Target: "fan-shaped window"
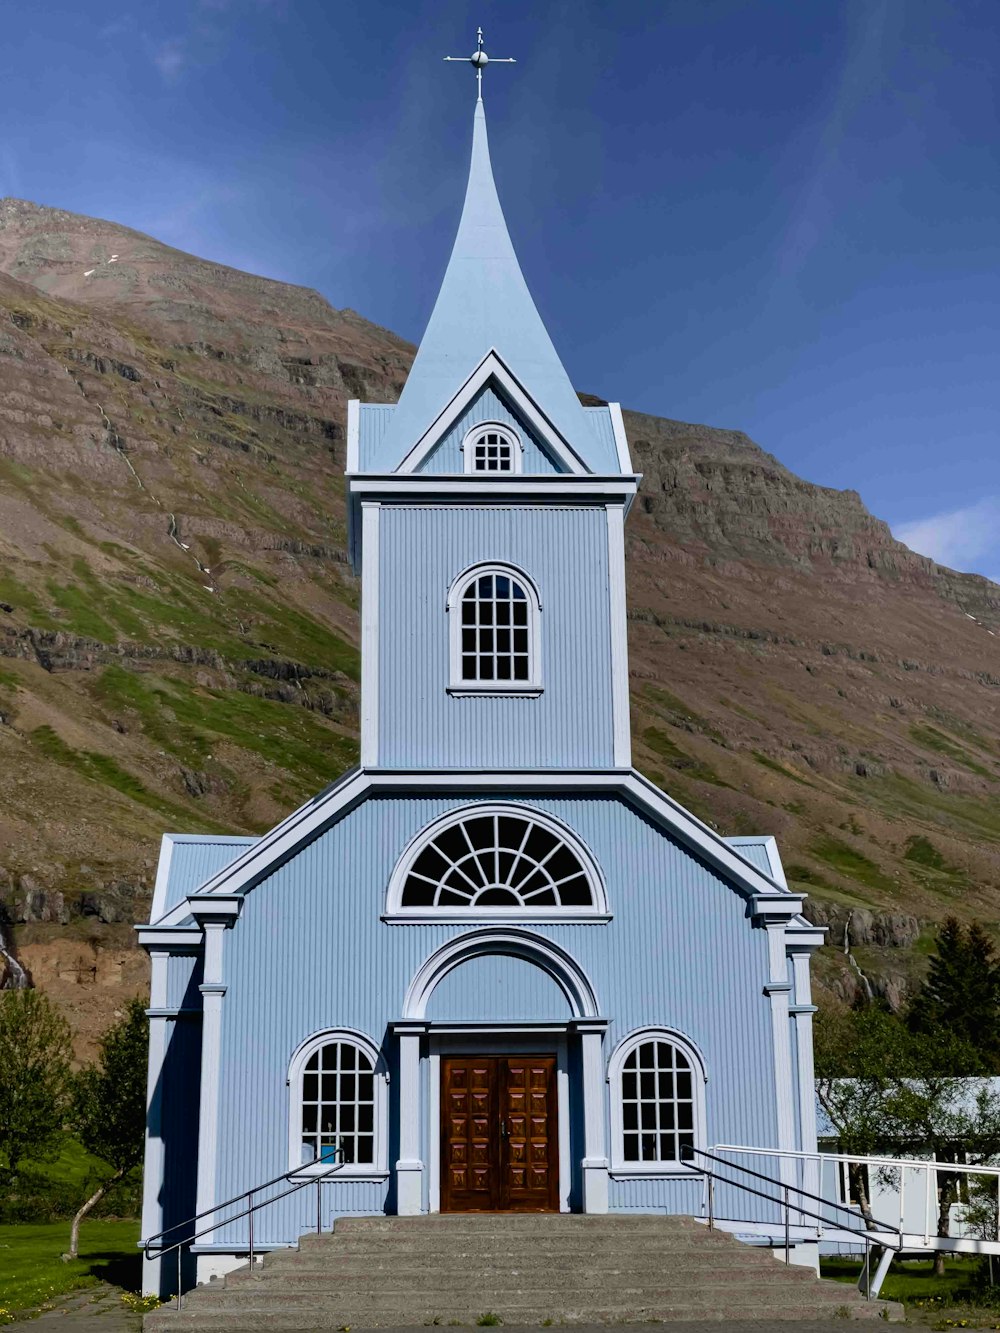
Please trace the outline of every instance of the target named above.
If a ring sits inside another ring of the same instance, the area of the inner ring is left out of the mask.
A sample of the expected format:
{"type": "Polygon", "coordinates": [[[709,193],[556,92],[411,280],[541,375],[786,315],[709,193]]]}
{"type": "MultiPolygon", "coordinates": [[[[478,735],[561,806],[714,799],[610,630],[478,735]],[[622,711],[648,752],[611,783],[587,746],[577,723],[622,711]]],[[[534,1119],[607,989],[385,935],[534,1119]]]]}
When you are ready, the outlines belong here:
{"type": "Polygon", "coordinates": [[[498,423],[488,422],[479,424],[470,431],[462,445],[466,471],[490,475],[521,472],[522,448],[521,442],[513,431],[498,423]]]}
{"type": "Polygon", "coordinates": [[[451,691],[457,693],[533,694],[540,692],[539,598],[531,580],[522,572],[505,565],[480,565],[464,572],[454,583],[448,601],[451,641],[451,691]]]}
{"type": "Polygon", "coordinates": [[[422,834],[403,857],[390,884],[388,914],[482,921],[500,917],[541,915],[564,921],[567,915],[592,917],[607,914],[603,888],[595,863],[566,829],[545,815],[514,806],[490,805],[447,817],[422,834]]]}
{"type": "Polygon", "coordinates": [[[618,1047],[609,1066],[612,1112],[613,1169],[632,1174],[690,1171],[682,1156],[684,1148],[704,1147],[704,1073],[696,1050],[676,1034],[659,1028],[633,1034],[618,1047]]]}

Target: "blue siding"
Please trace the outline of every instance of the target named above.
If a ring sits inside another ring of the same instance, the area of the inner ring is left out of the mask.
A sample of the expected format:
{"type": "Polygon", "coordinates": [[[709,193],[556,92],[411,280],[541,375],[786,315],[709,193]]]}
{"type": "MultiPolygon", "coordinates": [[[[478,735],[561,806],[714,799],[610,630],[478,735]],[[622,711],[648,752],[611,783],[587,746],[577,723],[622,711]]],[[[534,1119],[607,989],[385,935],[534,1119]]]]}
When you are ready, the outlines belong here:
{"type": "Polygon", "coordinates": [[[599,450],[595,457],[595,470],[599,471],[603,470],[610,474],[620,473],[621,467],[618,458],[614,429],[609,407],[591,407],[584,409],[599,443],[599,450]]]}
{"type": "Polygon", "coordinates": [[[251,837],[246,838],[176,835],[173,840],[165,902],[154,904],[154,910],[158,915],[167,913],[219,871],[234,861],[259,839],[251,837]]]}
{"type": "MultiPolygon", "coordinates": [[[[225,1197],[287,1169],[288,1093],[285,1081],[289,1056],[304,1037],[326,1026],[361,1029],[394,1055],[386,1024],[399,1017],[408,982],[430,952],[463,930],[459,926],[386,924],[379,920],[390,871],[406,844],[421,827],[469,798],[453,797],[373,797],[335,824],[249,894],[239,923],[225,935],[225,977],[217,1197],[225,1197]]],[[[747,923],[744,900],[711,869],[615,797],[573,797],[526,801],[565,821],[586,841],[604,871],[613,919],[609,924],[537,926],[534,931],[566,948],[592,980],[604,1016],[610,1019],[605,1055],[631,1030],[652,1023],[670,1025],[696,1042],[707,1061],[708,1140],[776,1145],[776,1115],[769,1003],[762,993],[768,975],[765,933],[747,923]]],[[[443,983],[435,1008],[448,1017],[482,1014],[519,1018],[551,994],[536,980],[527,1001],[510,989],[516,968],[486,963],[460,966],[443,983]]],[[[613,1207],[695,1210],[691,1183],[622,1181],[612,1184],[613,1207]]],[[[310,1202],[297,1196],[269,1209],[260,1239],[291,1240],[310,1223],[310,1202]]],[[[360,1186],[328,1185],[332,1211],[380,1211],[392,1186],[360,1186]]],[[[395,1127],[390,1135],[388,1163],[398,1155],[395,1127]]]]}
{"type": "Polygon", "coordinates": [[[742,838],[738,839],[724,839],[734,852],[741,856],[757,869],[770,876],[771,868],[766,846],[764,842],[753,842],[742,838]]]}
{"type": "Polygon", "coordinates": [[[445,515],[440,507],[382,506],[380,524],[379,761],[387,767],[613,767],[607,522],[604,508],[543,506],[452,508],[445,515]],[[507,560],[531,575],[541,596],[542,695],[538,698],[455,698],[449,695],[449,629],[445,598],[455,577],[474,562],[507,560]]]}
{"type": "Polygon", "coordinates": [[[512,410],[505,399],[492,388],[487,386],[475,399],[420,467],[419,472],[434,474],[463,473],[465,469],[464,457],[461,447],[468,431],[475,425],[484,421],[498,421],[507,424],[516,431],[524,447],[522,458],[522,471],[526,474],[551,474],[564,471],[563,467],[557,467],[536,436],[528,427],[521,417],[512,410]]]}
{"type": "Polygon", "coordinates": [[[166,1004],[168,1008],[177,1009],[200,1010],[202,1006],[199,985],[202,979],[202,955],[172,954],[167,961],[167,985],[166,1004]]]}
{"type": "Polygon", "coordinates": [[[433,992],[427,1013],[429,1019],[443,1019],[537,1021],[548,1020],[565,1022],[573,1016],[569,1003],[556,981],[532,963],[510,956],[489,955],[475,957],[449,973],[433,992]]]}
{"type": "Polygon", "coordinates": [[[358,467],[361,472],[376,470],[376,458],[379,446],[389,426],[395,408],[395,404],[371,404],[361,403],[359,415],[359,451],[358,467]]]}

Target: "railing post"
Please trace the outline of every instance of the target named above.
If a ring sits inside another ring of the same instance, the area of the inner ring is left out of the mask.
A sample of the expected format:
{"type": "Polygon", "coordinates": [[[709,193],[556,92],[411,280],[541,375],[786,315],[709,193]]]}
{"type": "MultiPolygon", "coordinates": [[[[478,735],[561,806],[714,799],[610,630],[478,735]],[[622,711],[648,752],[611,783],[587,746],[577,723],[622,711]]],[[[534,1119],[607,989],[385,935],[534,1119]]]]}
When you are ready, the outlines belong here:
{"type": "Polygon", "coordinates": [[[322,1230],[321,1193],[322,1180],[317,1179],[316,1184],[316,1233],[320,1234],[322,1230]]]}
{"type": "Polygon", "coordinates": [[[707,1179],[708,1197],[708,1224],[709,1230],[714,1230],[714,1176],[710,1174],[707,1179]]]}
{"type": "Polygon", "coordinates": [[[180,1312],[182,1305],[181,1267],[182,1267],[181,1255],[182,1256],[183,1245],[182,1243],[177,1246],[177,1310],[180,1312]]]}
{"type": "Polygon", "coordinates": [[[870,1239],[866,1234],[865,1272],[866,1300],[871,1301],[871,1244],[870,1239]]]}
{"type": "Polygon", "coordinates": [[[248,1223],[249,1233],[249,1264],[252,1273],[254,1261],[254,1208],[253,1197],[255,1191],[251,1190],[248,1195],[249,1207],[248,1223]]]}
{"type": "Polygon", "coordinates": [[[785,1261],[786,1265],[790,1264],[790,1224],[789,1201],[789,1188],[786,1182],[783,1187],[784,1207],[784,1227],[785,1235],[784,1239],[785,1257],[785,1261]]]}

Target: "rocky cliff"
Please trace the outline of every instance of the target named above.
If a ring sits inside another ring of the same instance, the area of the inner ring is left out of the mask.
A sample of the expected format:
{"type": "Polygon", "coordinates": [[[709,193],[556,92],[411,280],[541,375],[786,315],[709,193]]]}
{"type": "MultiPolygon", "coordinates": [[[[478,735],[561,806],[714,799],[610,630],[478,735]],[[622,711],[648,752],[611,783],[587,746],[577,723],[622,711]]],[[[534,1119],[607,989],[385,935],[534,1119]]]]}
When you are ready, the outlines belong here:
{"type": "MultiPolygon", "coordinates": [[[[146,912],[161,831],[261,831],[356,759],[358,586],[346,563],[343,489],[345,400],[395,400],[414,349],[353,312],[333,310],[318,294],[207,263],[116,225],[14,200],[0,201],[0,868],[0,928],[27,973],[68,1008],[84,1046],[146,974],[128,923],[146,912]]],[[[852,492],[833,492],[798,478],[741,433],[625,413],[643,491],[627,525],[635,763],[723,833],[775,832],[793,883],[811,893],[811,912],[832,927],[817,973],[828,995],[868,985],[899,1002],[920,973],[932,924],[948,911],[996,921],[1000,867],[1000,587],[942,568],[902,547],[852,492]]]]}

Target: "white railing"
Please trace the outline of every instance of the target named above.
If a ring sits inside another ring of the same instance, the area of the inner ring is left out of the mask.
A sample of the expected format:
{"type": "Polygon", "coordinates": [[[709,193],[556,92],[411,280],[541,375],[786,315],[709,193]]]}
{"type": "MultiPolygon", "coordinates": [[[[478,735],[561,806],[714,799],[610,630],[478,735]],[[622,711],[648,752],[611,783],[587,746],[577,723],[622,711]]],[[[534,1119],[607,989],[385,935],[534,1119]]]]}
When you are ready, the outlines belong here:
{"type": "MultiPolygon", "coordinates": [[[[817,1193],[823,1194],[824,1179],[823,1166],[829,1164],[835,1166],[835,1190],[841,1174],[841,1167],[860,1165],[869,1168],[869,1178],[873,1171],[898,1178],[898,1220],[891,1223],[874,1218],[876,1229],[883,1227],[903,1235],[906,1249],[944,1250],[1000,1255],[1000,1239],[995,1233],[993,1238],[965,1236],[957,1237],[941,1237],[937,1235],[937,1176],[939,1172],[966,1178],[991,1178],[995,1183],[998,1215],[1000,1219],[1000,1166],[971,1165],[924,1159],[759,1148],[747,1145],[718,1144],[713,1147],[712,1153],[776,1159],[780,1161],[799,1164],[804,1177],[811,1165],[818,1176],[817,1193]],[[913,1197],[913,1183],[907,1191],[907,1173],[918,1172],[917,1198],[921,1200],[920,1215],[922,1227],[908,1226],[907,1204],[913,1197]]],[[[831,1219],[830,1227],[817,1229],[817,1239],[831,1238],[838,1225],[831,1219]]],[[[831,1205],[844,1206],[845,1200],[833,1196],[828,1201],[831,1205]]]]}

